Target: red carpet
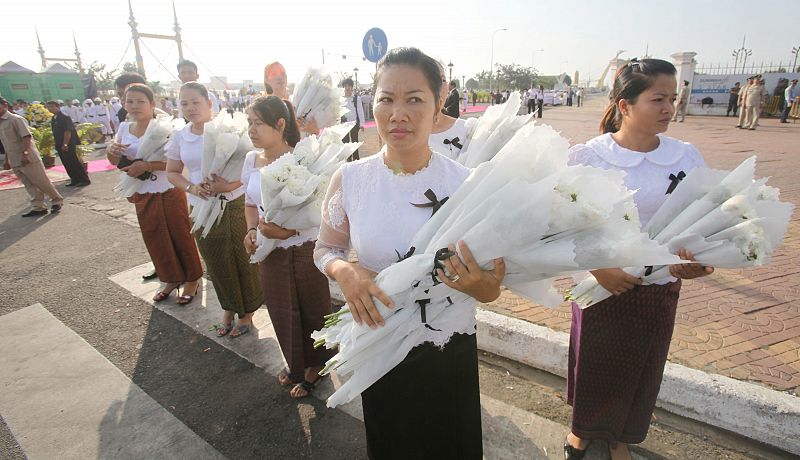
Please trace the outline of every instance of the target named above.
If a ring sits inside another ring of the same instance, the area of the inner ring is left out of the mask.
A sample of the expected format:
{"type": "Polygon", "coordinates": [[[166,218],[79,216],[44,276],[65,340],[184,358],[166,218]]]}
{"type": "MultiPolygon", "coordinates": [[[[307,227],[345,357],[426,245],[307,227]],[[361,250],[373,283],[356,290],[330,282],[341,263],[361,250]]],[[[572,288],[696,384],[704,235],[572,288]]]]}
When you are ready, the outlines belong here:
{"type": "MultiPolygon", "coordinates": [[[[97,159],[99,160],[88,161],[88,172],[90,173],[112,170],[116,169],[115,165],[111,165],[106,159],[97,159]]],[[[49,169],[51,171],[66,172],[65,168],[61,165],[53,167],[49,169]]]]}
{"type": "MultiPolygon", "coordinates": [[[[5,190],[10,190],[25,187],[13,172],[12,170],[2,170],[0,173],[0,191],[5,190]]],[[[66,181],[70,178],[65,172],[55,171],[55,168],[50,169],[45,172],[52,183],[66,181]]]]}

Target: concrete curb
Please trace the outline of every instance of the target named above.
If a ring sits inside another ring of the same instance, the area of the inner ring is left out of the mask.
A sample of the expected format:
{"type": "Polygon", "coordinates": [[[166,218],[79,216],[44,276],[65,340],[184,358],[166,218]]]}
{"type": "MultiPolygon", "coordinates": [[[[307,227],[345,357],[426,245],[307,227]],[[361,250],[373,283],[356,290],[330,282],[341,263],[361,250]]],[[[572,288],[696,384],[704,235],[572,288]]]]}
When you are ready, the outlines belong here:
{"type": "MultiPolygon", "coordinates": [[[[800,456],[800,398],[753,384],[667,362],[657,405],[670,412],[709,424],[776,447],[800,456]]],[[[477,313],[478,327],[478,345],[480,349],[566,378],[569,335],[521,320],[501,315],[479,308],[477,313]]]]}

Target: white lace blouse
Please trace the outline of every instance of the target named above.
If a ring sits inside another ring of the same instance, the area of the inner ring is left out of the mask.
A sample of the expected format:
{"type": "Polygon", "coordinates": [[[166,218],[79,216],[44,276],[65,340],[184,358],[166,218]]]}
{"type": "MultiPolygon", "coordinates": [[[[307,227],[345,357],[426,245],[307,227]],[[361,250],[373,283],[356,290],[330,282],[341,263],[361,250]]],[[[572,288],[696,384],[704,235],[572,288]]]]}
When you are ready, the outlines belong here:
{"type": "Polygon", "coordinates": [[[439,133],[432,133],[429,138],[429,146],[432,151],[439,152],[451,159],[457,159],[467,139],[471,134],[477,122],[478,118],[470,118],[466,119],[458,118],[454,124],[448,129],[439,133]]]}
{"type": "MultiPolygon", "coordinates": [[[[192,123],[188,123],[183,128],[174,131],[165,147],[165,156],[170,159],[182,162],[189,172],[189,181],[193,184],[198,184],[203,181],[202,172],[203,140],[203,135],[194,134],[191,130],[192,123]]],[[[227,194],[228,200],[236,199],[244,194],[244,186],[240,187],[227,194]]],[[[189,202],[192,206],[197,206],[202,200],[198,197],[192,194],[187,194],[189,202]]]]}
{"type": "MultiPolygon", "coordinates": [[[[323,273],[330,262],[337,259],[347,260],[347,254],[351,248],[357,252],[359,265],[378,273],[399,260],[398,255],[404,255],[408,252],[410,243],[416,233],[432,215],[432,208],[415,207],[411,203],[422,204],[431,202],[424,194],[429,190],[434,191],[437,201],[451,196],[469,175],[469,169],[439,153],[433,153],[428,166],[413,174],[398,174],[385,165],[385,150],[364,159],[343,165],[333,176],[322,209],[322,223],[314,254],[315,261],[323,273]]],[[[425,341],[441,344],[454,332],[475,333],[474,313],[465,326],[455,331],[426,331],[425,341]]],[[[475,308],[476,301],[470,299],[469,305],[459,305],[458,308],[475,308]]]]}
{"type": "MultiPolygon", "coordinates": [[[[168,180],[166,171],[160,170],[151,172],[151,177],[143,182],[137,193],[141,194],[152,193],[162,193],[174,187],[168,180]]],[[[122,144],[129,144],[124,155],[130,159],[134,159],[139,158],[138,150],[141,139],[130,133],[129,128],[130,122],[122,122],[118,129],[115,141],[122,144]]],[[[126,174],[124,171],[122,174],[126,174]]]]}
{"type": "MultiPolygon", "coordinates": [[[[252,151],[247,153],[244,163],[241,177],[242,187],[244,191],[246,205],[255,206],[258,210],[260,217],[263,217],[265,212],[262,201],[261,192],[261,182],[259,168],[255,168],[255,160],[261,151],[252,151]]],[[[296,229],[300,234],[284,240],[279,240],[275,247],[282,248],[288,248],[294,246],[299,246],[307,242],[316,240],[319,232],[319,226],[305,229],[296,229]]]]}
{"type": "MultiPolygon", "coordinates": [[[[570,164],[581,164],[606,169],[620,170],[627,172],[624,181],[627,188],[637,191],[633,197],[638,209],[641,224],[643,228],[667,198],[667,192],[673,182],[678,183],[680,178],[696,167],[704,167],[705,163],[701,155],[693,145],[664,135],[659,135],[659,145],[655,150],[648,152],[638,152],[627,149],[618,145],[609,132],[581,144],[572,147],[569,154],[570,164]]],[[[676,281],[671,276],[662,283],[676,281]]]]}

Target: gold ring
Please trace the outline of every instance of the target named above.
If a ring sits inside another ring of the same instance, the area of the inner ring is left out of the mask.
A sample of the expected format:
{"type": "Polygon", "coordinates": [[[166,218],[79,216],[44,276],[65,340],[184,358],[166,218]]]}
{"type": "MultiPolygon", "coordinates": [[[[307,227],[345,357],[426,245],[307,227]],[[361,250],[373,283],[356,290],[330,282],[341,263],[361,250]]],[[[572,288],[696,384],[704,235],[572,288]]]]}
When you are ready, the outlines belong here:
{"type": "Polygon", "coordinates": [[[451,282],[455,282],[454,283],[460,280],[460,276],[458,275],[457,275],[451,279],[451,282]]]}

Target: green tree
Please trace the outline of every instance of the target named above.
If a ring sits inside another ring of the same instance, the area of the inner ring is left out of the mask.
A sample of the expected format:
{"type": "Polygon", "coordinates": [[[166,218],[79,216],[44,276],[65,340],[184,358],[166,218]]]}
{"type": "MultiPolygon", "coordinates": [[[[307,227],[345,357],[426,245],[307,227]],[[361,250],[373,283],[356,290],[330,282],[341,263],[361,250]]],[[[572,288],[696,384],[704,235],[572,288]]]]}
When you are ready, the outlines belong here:
{"type": "Polygon", "coordinates": [[[137,65],[133,62],[127,62],[123,63],[123,72],[137,72],[138,74],[138,69],[137,65]]]}

